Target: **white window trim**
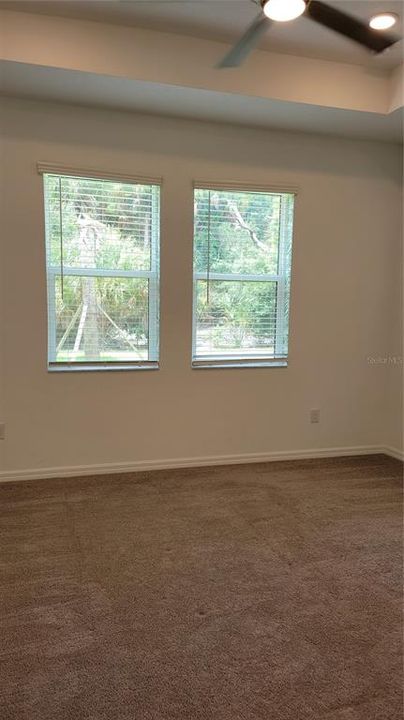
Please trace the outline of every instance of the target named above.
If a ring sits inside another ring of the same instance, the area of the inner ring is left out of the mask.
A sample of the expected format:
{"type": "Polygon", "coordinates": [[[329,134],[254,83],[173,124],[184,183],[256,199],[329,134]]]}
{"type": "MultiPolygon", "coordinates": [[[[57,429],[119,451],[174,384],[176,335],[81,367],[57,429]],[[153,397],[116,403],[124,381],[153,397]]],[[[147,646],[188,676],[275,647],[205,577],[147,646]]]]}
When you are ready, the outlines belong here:
{"type": "Polygon", "coordinates": [[[45,174],[78,177],[89,179],[97,179],[131,183],[132,184],[154,185],[161,186],[163,182],[162,177],[154,177],[130,174],[117,171],[103,170],[92,168],[84,168],[48,162],[37,162],[37,172],[41,175],[45,174]]]}
{"type": "Polygon", "coordinates": [[[297,186],[287,184],[271,183],[257,183],[229,180],[210,181],[204,180],[198,180],[194,179],[192,183],[193,190],[200,189],[230,191],[265,193],[280,194],[289,194],[296,195],[300,193],[300,188],[297,186]]]}
{"type": "MultiPolygon", "coordinates": [[[[209,280],[249,281],[262,282],[273,281],[277,283],[277,308],[276,321],[280,331],[276,333],[274,356],[240,355],[233,358],[229,355],[225,358],[216,354],[200,356],[196,355],[197,325],[196,311],[197,303],[197,281],[208,279],[206,273],[193,271],[192,324],[192,345],[191,368],[196,369],[253,368],[284,367],[288,366],[289,353],[285,353],[290,328],[285,328],[285,319],[284,306],[285,296],[284,292],[285,274],[262,274],[258,275],[209,272],[209,280]],[[281,301],[279,302],[279,288],[281,301]]],[[[192,186],[194,191],[200,189],[226,191],[253,192],[267,194],[287,194],[296,196],[300,190],[297,186],[283,185],[266,185],[233,181],[217,181],[193,180],[192,186]]],[[[284,262],[283,254],[279,253],[279,268],[283,267],[284,262]]],[[[280,234],[280,249],[283,245],[285,240],[284,231],[280,234]]],[[[286,210],[281,203],[281,218],[286,210]]],[[[285,223],[281,223],[281,229],[285,229],[285,223]]],[[[193,254],[194,252],[194,233],[193,235],[193,254]]]]}
{"type": "MultiPolygon", "coordinates": [[[[139,370],[159,369],[160,318],[159,313],[160,300],[159,295],[159,237],[161,237],[161,217],[160,208],[153,205],[152,214],[158,210],[159,222],[152,224],[153,230],[151,241],[152,253],[151,251],[152,265],[150,271],[135,270],[131,271],[100,268],[86,268],[67,266],[63,266],[63,276],[92,277],[145,278],[149,280],[148,306],[149,328],[149,355],[155,360],[107,361],[85,361],[61,362],[51,358],[56,358],[56,324],[50,322],[50,313],[53,307],[53,317],[55,317],[55,286],[56,276],[61,274],[61,267],[46,264],[47,292],[47,325],[48,329],[47,366],[49,372],[139,370]]],[[[38,174],[43,175],[49,174],[59,176],[81,177],[88,179],[115,180],[119,182],[157,186],[161,188],[163,178],[154,178],[130,175],[117,172],[112,173],[93,169],[78,168],[59,164],[38,162],[37,167],[38,174]]],[[[45,239],[48,235],[48,228],[45,193],[43,193],[45,216],[45,239]]]]}
{"type": "Polygon", "coordinates": [[[247,367],[256,369],[261,368],[277,367],[280,368],[288,366],[288,357],[281,357],[271,358],[263,356],[262,360],[253,355],[251,358],[246,357],[242,359],[236,357],[233,359],[220,359],[214,356],[206,356],[206,359],[202,360],[192,360],[192,369],[234,369],[247,367]]]}

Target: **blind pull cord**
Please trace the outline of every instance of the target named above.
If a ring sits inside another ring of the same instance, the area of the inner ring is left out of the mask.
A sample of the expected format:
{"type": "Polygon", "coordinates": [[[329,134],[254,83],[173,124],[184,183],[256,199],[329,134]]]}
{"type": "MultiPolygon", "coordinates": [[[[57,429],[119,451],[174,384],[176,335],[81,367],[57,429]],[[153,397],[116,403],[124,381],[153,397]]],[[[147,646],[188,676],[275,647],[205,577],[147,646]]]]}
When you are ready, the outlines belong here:
{"type": "Polygon", "coordinates": [[[62,179],[63,178],[59,177],[59,212],[60,234],[60,262],[61,284],[61,296],[63,301],[64,295],[64,268],[63,245],[63,221],[62,198],[62,179]]]}
{"type": "Polygon", "coordinates": [[[210,302],[210,258],[211,226],[211,190],[208,193],[208,225],[207,230],[208,236],[207,241],[208,239],[207,246],[207,277],[206,296],[206,301],[208,306],[210,302]]]}

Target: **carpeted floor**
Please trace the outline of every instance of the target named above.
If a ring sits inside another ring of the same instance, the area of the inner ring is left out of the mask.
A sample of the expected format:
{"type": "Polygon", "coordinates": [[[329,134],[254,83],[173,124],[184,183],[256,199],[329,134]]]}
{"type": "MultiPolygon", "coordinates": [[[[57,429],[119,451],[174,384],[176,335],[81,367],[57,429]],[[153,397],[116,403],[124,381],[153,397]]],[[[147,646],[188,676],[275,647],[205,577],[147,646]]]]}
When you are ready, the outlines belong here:
{"type": "Polygon", "coordinates": [[[2,720],[401,720],[401,463],[381,456],[278,463],[7,484],[0,486],[1,579],[0,584],[0,688],[2,720]]]}

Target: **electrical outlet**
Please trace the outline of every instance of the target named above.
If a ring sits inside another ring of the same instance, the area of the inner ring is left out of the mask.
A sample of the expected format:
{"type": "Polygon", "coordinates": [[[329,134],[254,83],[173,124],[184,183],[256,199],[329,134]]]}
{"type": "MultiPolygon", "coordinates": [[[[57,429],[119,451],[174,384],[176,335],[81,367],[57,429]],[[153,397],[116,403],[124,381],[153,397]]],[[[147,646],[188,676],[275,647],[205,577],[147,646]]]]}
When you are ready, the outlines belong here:
{"type": "Polygon", "coordinates": [[[320,410],[318,409],[312,409],[310,412],[310,422],[313,423],[319,423],[320,421],[320,410]]]}
{"type": "Polygon", "coordinates": [[[4,440],[5,438],[5,423],[0,423],[0,440],[4,440]]]}

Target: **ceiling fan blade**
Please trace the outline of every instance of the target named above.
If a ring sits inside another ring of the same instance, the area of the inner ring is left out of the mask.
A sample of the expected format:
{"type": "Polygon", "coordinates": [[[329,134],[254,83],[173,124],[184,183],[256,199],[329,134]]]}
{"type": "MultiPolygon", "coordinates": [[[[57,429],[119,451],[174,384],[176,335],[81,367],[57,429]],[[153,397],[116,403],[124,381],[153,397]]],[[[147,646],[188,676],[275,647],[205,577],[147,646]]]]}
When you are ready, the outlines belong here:
{"type": "Polygon", "coordinates": [[[231,50],[224,57],[216,67],[220,68],[237,67],[242,63],[247,56],[254,48],[261,37],[272,23],[263,13],[260,13],[249,27],[245,33],[231,50]]]}
{"type": "Polygon", "coordinates": [[[379,53],[397,42],[398,38],[392,35],[378,32],[371,29],[365,22],[358,19],[324,3],[319,0],[309,0],[307,4],[306,13],[311,19],[365,46],[376,53],[379,53]]]}

